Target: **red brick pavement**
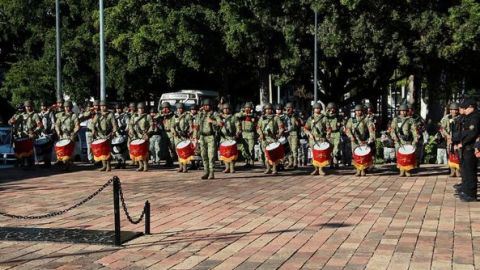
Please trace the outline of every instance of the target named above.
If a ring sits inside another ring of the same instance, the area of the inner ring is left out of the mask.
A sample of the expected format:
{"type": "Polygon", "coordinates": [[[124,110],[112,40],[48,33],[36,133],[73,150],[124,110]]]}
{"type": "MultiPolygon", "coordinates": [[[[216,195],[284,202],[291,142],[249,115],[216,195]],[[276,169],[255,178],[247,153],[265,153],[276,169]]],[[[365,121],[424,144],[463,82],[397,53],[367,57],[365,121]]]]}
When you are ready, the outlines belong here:
{"type": "MultiPolygon", "coordinates": [[[[148,199],[152,205],[152,235],[141,237],[127,243],[122,247],[64,243],[0,241],[0,269],[147,269],[396,269],[480,269],[480,203],[462,203],[455,198],[452,186],[459,179],[447,178],[444,168],[432,166],[422,169],[420,173],[410,178],[401,178],[384,168],[367,177],[357,178],[347,169],[325,177],[309,176],[306,171],[284,172],[275,177],[263,175],[260,169],[239,172],[233,175],[218,174],[216,180],[199,180],[202,172],[198,171],[182,174],[159,168],[147,173],[137,173],[132,170],[122,170],[104,174],[82,167],[68,174],[40,169],[34,171],[6,170],[0,171],[0,210],[21,215],[40,214],[64,208],[86,197],[114,175],[120,177],[130,211],[135,218],[142,209],[144,201],[148,199]]],[[[0,227],[66,228],[106,230],[113,230],[111,187],[109,187],[90,202],[65,215],[46,220],[22,221],[0,217],[0,227]]],[[[122,230],[143,231],[143,224],[130,225],[122,213],[122,230]]]]}

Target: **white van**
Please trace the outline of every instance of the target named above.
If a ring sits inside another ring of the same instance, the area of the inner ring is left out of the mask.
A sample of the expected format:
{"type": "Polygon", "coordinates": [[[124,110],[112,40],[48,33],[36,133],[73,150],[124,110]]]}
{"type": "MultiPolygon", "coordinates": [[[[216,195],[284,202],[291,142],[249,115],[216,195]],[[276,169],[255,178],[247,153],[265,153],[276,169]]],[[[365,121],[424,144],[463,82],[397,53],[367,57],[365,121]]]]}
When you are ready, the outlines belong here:
{"type": "Polygon", "coordinates": [[[158,107],[160,111],[162,102],[168,102],[173,106],[177,103],[184,103],[188,107],[195,104],[200,105],[202,101],[207,98],[213,99],[217,99],[219,95],[217,91],[201,90],[180,90],[182,91],[166,93],[162,94],[161,98],[160,98],[158,107]]]}

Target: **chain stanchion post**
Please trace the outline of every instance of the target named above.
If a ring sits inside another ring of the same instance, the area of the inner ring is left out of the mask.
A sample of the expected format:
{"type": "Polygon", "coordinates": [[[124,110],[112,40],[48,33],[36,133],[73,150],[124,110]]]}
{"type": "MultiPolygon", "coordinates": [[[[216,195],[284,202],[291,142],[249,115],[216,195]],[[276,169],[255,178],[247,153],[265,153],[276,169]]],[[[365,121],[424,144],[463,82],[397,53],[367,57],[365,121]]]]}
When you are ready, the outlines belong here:
{"type": "Polygon", "coordinates": [[[150,204],[148,200],[147,200],[144,207],[145,217],[145,235],[150,235],[150,204]]]}
{"type": "Polygon", "coordinates": [[[120,182],[119,178],[115,176],[113,179],[113,188],[114,208],[114,218],[115,234],[114,245],[116,246],[120,246],[121,244],[121,235],[120,214],[120,200],[119,196],[120,192],[120,182]]]}

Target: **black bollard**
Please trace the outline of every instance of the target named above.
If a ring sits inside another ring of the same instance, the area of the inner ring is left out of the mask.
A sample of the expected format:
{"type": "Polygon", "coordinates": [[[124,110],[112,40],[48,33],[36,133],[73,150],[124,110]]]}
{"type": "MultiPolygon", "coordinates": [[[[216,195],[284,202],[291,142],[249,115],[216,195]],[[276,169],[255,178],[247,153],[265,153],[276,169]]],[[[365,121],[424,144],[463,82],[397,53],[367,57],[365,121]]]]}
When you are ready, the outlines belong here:
{"type": "Polygon", "coordinates": [[[144,207],[145,215],[145,235],[150,235],[150,204],[148,200],[147,200],[144,207]]]}
{"type": "Polygon", "coordinates": [[[121,242],[121,236],[120,215],[120,201],[119,196],[120,182],[119,178],[115,176],[113,180],[113,187],[114,207],[114,216],[115,234],[114,245],[119,247],[122,243],[121,242]]]}

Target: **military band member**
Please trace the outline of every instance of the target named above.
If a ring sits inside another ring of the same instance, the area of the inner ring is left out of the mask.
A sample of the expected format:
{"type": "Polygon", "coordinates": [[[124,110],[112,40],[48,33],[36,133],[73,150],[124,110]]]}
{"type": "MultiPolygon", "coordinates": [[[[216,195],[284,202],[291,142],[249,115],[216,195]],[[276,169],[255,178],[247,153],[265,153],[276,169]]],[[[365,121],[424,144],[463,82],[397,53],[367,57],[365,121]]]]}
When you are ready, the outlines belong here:
{"type": "Polygon", "coordinates": [[[40,136],[48,139],[49,141],[43,150],[43,159],[45,167],[50,167],[51,165],[53,147],[55,128],[55,119],[54,112],[48,107],[48,103],[46,101],[42,100],[40,104],[41,106],[41,110],[38,115],[43,125],[43,130],[40,136]]]}
{"type": "Polygon", "coordinates": [[[56,104],[55,117],[55,121],[59,118],[64,111],[64,100],[60,98],[61,99],[57,99],[56,104]]]}
{"type": "MultiPolygon", "coordinates": [[[[408,116],[408,106],[404,104],[399,106],[399,115],[392,120],[391,127],[391,135],[395,143],[395,147],[396,153],[398,153],[398,149],[402,146],[409,144],[413,146],[416,146],[418,142],[418,135],[415,120],[408,116]]],[[[399,166],[400,172],[400,176],[411,176],[410,171],[416,167],[416,164],[412,164],[411,166],[403,167],[399,166]]]]}
{"type": "MultiPolygon", "coordinates": [[[[115,104],[115,112],[114,116],[117,123],[118,129],[118,136],[120,136],[124,138],[124,140],[127,136],[128,132],[128,121],[129,123],[128,113],[123,111],[122,105],[120,103],[116,103],[118,104],[115,104]]],[[[125,147],[125,144],[127,144],[127,140],[125,140],[124,144],[123,144],[121,153],[115,154],[115,152],[113,156],[116,161],[115,169],[126,168],[126,161],[128,158],[128,148],[125,147]]]]}
{"type": "Polygon", "coordinates": [[[245,159],[246,167],[251,167],[254,165],[255,157],[255,133],[258,120],[256,116],[253,111],[253,105],[251,102],[247,102],[244,107],[244,112],[239,112],[236,116],[240,123],[241,129],[241,137],[240,142],[242,151],[242,155],[245,159]]]}
{"type": "MultiPolygon", "coordinates": [[[[64,112],[61,113],[55,124],[55,130],[59,137],[59,140],[67,139],[75,143],[77,134],[80,128],[80,124],[77,116],[72,110],[73,106],[71,101],[64,101],[64,112]]],[[[73,159],[72,158],[63,161],[66,170],[68,170],[73,163],[73,159]]]]}
{"type": "MultiPolygon", "coordinates": [[[[280,118],[273,113],[273,106],[268,103],[264,107],[264,111],[265,113],[259,120],[257,131],[258,132],[262,150],[266,157],[266,147],[270,144],[278,141],[278,140],[284,131],[284,125],[280,118]]],[[[278,174],[277,168],[278,162],[272,162],[267,159],[265,163],[266,167],[265,174],[278,174]]]]}
{"type": "MultiPolygon", "coordinates": [[[[190,107],[190,111],[191,127],[190,129],[192,133],[192,138],[190,139],[195,139],[194,136],[195,130],[198,130],[198,120],[199,106],[195,104],[190,107]]],[[[199,169],[201,164],[201,152],[199,144],[195,142],[194,144],[195,148],[194,155],[193,159],[191,161],[191,165],[190,169],[199,169]]]]}
{"type": "MultiPolygon", "coordinates": [[[[455,127],[455,123],[459,115],[459,103],[454,102],[449,105],[449,114],[445,115],[442,119],[440,123],[440,133],[447,142],[447,152],[448,156],[457,154],[455,149],[454,151],[454,145],[452,142],[452,134],[455,127]]],[[[448,163],[450,170],[450,177],[460,177],[460,164],[453,163],[448,161],[448,163]]]]}
{"type": "MultiPolygon", "coordinates": [[[[309,140],[310,149],[312,150],[315,144],[321,143],[326,141],[327,132],[327,128],[324,119],[325,115],[322,112],[322,105],[319,103],[315,103],[313,106],[313,112],[312,116],[308,118],[304,128],[305,134],[308,136],[309,140]]],[[[326,174],[323,168],[329,164],[318,164],[312,157],[312,162],[314,170],[310,175],[320,175],[324,176],[326,174]]]]}
{"type": "MultiPolygon", "coordinates": [[[[100,112],[96,114],[92,121],[91,126],[93,138],[93,141],[103,139],[110,140],[116,136],[118,129],[117,122],[116,122],[114,114],[108,111],[107,105],[105,101],[101,101],[99,104],[100,108],[100,112]]],[[[102,164],[102,168],[99,169],[99,171],[111,171],[111,155],[107,158],[101,160],[102,164]]]]}
{"type": "Polygon", "coordinates": [[[166,167],[173,167],[173,160],[176,156],[176,148],[174,138],[173,128],[174,124],[174,113],[171,109],[171,105],[167,102],[163,102],[161,105],[160,120],[163,128],[162,137],[162,148],[164,153],[161,155],[166,157],[166,167]]]}
{"type": "Polygon", "coordinates": [[[152,118],[152,130],[150,136],[149,145],[150,155],[152,159],[153,164],[159,164],[161,160],[161,147],[162,131],[163,127],[162,127],[161,123],[159,123],[158,113],[156,109],[154,108],[150,108],[150,115],[152,118]]]}
{"type": "Polygon", "coordinates": [[[205,99],[202,104],[203,106],[203,111],[199,113],[197,117],[198,121],[198,130],[195,131],[195,138],[198,139],[199,145],[200,143],[201,154],[204,166],[204,174],[200,179],[214,179],[214,170],[216,150],[215,138],[215,134],[219,124],[219,120],[212,110],[213,104],[210,99],[205,99]]]}
{"type": "Polygon", "coordinates": [[[407,113],[415,122],[415,123],[417,130],[418,140],[416,145],[416,153],[417,167],[419,167],[423,163],[425,139],[429,138],[424,134],[426,130],[426,125],[425,121],[420,115],[415,113],[414,105],[410,104],[408,106],[408,113],[407,113]]]}
{"type": "MultiPolygon", "coordinates": [[[[191,139],[192,134],[192,115],[185,111],[185,107],[183,103],[176,103],[176,112],[173,121],[172,131],[174,142],[175,148],[180,142],[191,139]]],[[[183,160],[178,156],[179,162],[179,169],[176,171],[185,173],[189,171],[187,166],[189,161],[183,160]]]]}
{"type": "MultiPolygon", "coordinates": [[[[347,135],[350,139],[351,142],[352,154],[358,146],[367,145],[372,145],[375,141],[375,128],[373,123],[364,114],[364,109],[362,105],[355,105],[355,116],[349,119],[346,125],[345,130],[347,135]]],[[[358,164],[354,162],[354,166],[356,167],[356,172],[355,176],[366,176],[366,169],[373,164],[363,165],[365,164],[358,164]]]]}
{"type": "MultiPolygon", "coordinates": [[[[223,111],[220,117],[219,129],[220,137],[220,143],[230,140],[236,141],[240,136],[241,132],[241,128],[240,123],[235,115],[232,114],[232,109],[230,103],[224,103],[223,106],[223,111]]],[[[238,157],[232,157],[229,159],[224,159],[225,167],[224,173],[235,173],[235,162],[238,157]]]]}
{"type": "MultiPolygon", "coordinates": [[[[129,123],[129,136],[131,141],[138,140],[142,139],[148,142],[149,140],[149,136],[152,131],[153,121],[152,117],[149,114],[145,113],[145,107],[144,103],[138,103],[137,108],[137,113],[132,116],[129,123]]],[[[148,171],[148,153],[145,160],[138,160],[139,167],[138,167],[137,171],[148,171]]]]}
{"type": "Polygon", "coordinates": [[[285,105],[286,110],[285,119],[285,134],[287,137],[291,152],[287,157],[288,161],[288,165],[287,169],[291,168],[298,169],[298,154],[299,150],[300,130],[303,125],[301,118],[294,112],[294,108],[293,103],[290,102],[285,105]]]}
{"type": "Polygon", "coordinates": [[[327,106],[327,111],[324,120],[327,131],[326,139],[331,143],[333,148],[332,152],[333,160],[331,167],[333,166],[338,167],[338,164],[341,158],[340,153],[341,134],[343,126],[343,121],[342,117],[338,113],[338,108],[336,104],[330,101],[327,106]]]}

